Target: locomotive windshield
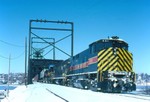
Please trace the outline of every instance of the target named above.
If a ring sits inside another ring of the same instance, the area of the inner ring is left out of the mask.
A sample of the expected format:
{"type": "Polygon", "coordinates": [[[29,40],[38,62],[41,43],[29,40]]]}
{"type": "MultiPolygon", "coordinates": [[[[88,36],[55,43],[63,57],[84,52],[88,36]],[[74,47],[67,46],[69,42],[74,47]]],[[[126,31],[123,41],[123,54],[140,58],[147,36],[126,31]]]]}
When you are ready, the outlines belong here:
{"type": "Polygon", "coordinates": [[[90,45],[90,52],[93,53],[99,52],[101,50],[106,49],[112,47],[116,48],[114,47],[120,48],[124,48],[122,49],[128,50],[128,44],[122,40],[118,39],[104,39],[100,40],[91,44],[90,45]]]}

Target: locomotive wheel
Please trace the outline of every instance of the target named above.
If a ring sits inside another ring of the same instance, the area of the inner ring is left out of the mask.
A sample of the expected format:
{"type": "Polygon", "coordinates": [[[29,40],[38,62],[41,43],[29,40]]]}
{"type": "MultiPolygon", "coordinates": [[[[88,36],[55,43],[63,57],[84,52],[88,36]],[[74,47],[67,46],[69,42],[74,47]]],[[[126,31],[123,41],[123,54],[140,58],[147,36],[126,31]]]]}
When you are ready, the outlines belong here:
{"type": "Polygon", "coordinates": [[[113,83],[110,81],[108,81],[107,86],[107,90],[106,88],[107,92],[113,92],[113,83]]]}
{"type": "Polygon", "coordinates": [[[101,85],[102,89],[102,92],[111,92],[109,93],[113,92],[113,86],[112,82],[107,80],[108,81],[102,82],[102,87],[101,85]]]}

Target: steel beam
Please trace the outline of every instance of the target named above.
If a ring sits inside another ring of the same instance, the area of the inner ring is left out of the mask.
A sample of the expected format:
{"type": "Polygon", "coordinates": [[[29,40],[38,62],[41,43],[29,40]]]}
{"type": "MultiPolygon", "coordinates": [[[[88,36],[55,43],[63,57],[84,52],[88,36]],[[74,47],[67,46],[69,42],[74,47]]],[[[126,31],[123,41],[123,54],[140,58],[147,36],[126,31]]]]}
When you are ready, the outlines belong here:
{"type": "MultiPolygon", "coordinates": [[[[49,51],[45,54],[48,54],[52,49],[53,51],[53,62],[57,61],[55,57],[55,49],[59,50],[60,51],[70,57],[70,59],[71,61],[73,57],[74,40],[73,41],[74,37],[74,27],[73,22],[61,21],[57,21],[41,20],[30,20],[29,23],[29,40],[28,55],[28,84],[32,84],[33,72],[39,72],[35,70],[37,69],[33,69],[37,67],[36,65],[36,67],[34,66],[36,62],[33,62],[36,60],[32,58],[33,54],[33,51],[31,51],[36,49],[33,46],[34,43],[43,44],[45,43],[49,45],[47,46],[46,46],[40,49],[39,51],[49,47],[50,46],[54,47],[49,51]],[[32,32],[32,30],[46,30],[57,31],[61,31],[67,33],[65,32],[70,32],[72,33],[68,35],[63,38],[60,39],[56,41],[54,37],[54,39],[50,38],[47,37],[43,38],[32,32]],[[70,54],[69,54],[57,47],[56,46],[55,44],[69,37],[70,37],[71,37],[71,50],[70,54]],[[67,27],[63,28],[59,27],[57,29],[56,25],[54,28],[50,27],[51,28],[47,27],[46,28],[44,27],[40,27],[32,26],[32,23],[49,23],[62,24],[66,24],[72,26],[69,28],[65,28],[67,27]],[[50,42],[45,39],[52,39],[53,41],[54,42],[50,42]],[[42,41],[33,41],[33,39],[39,39],[42,41]]],[[[45,66],[44,65],[43,59],[42,61],[43,65],[39,67],[45,66]]],[[[41,60],[37,59],[37,60],[41,61],[41,60]]],[[[44,60],[46,60],[45,58],[44,60]]]]}

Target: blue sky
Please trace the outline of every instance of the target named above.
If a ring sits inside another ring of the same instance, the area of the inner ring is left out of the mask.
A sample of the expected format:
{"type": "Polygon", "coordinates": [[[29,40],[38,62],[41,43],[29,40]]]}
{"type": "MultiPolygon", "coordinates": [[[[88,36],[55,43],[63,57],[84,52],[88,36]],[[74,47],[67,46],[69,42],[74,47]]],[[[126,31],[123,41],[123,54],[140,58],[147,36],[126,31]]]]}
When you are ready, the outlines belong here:
{"type": "Polygon", "coordinates": [[[24,43],[25,37],[28,37],[29,21],[31,19],[36,19],[59,20],[70,21],[74,22],[75,49],[74,52],[76,54],[89,47],[87,46],[94,41],[114,35],[118,36],[122,39],[129,43],[129,50],[133,53],[134,63],[134,70],[138,73],[144,72],[150,74],[150,61],[149,63],[150,53],[149,41],[150,35],[150,0],[12,0],[0,0],[0,59],[0,73],[7,73],[8,67],[8,61],[5,57],[9,58],[10,53],[12,58],[11,63],[11,72],[24,72],[24,43]],[[3,41],[10,43],[9,45],[1,41],[3,41]]]}

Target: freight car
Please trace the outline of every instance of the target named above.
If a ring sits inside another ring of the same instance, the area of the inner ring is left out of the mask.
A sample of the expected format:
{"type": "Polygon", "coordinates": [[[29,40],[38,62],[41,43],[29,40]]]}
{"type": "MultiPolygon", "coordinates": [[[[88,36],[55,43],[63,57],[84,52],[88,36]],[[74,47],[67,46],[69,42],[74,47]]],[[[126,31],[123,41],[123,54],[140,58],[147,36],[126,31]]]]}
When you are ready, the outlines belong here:
{"type": "Polygon", "coordinates": [[[119,39],[119,37],[115,36],[113,36],[113,37],[105,39],[101,39],[97,41],[90,44],[88,49],[87,49],[80,53],[74,56],[70,59],[65,60],[60,63],[52,68],[50,78],[52,83],[80,88],[93,90],[105,92],[116,92],[131,91],[136,90],[135,79],[135,74],[133,70],[133,61],[132,54],[128,49],[128,43],[127,43],[123,40],[119,39]]]}

